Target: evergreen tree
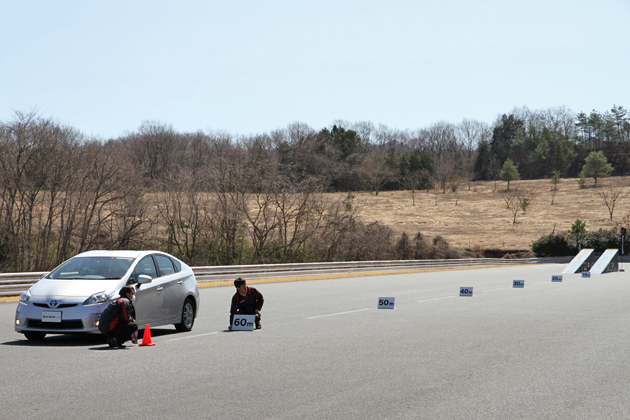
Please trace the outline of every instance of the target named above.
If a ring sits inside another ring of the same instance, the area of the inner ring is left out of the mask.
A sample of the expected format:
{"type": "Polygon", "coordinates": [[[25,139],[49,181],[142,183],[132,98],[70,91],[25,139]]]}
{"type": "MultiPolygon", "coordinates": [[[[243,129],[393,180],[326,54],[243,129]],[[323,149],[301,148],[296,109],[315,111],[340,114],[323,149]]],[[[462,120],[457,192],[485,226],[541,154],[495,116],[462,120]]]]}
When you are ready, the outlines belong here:
{"type": "Polygon", "coordinates": [[[512,160],[508,158],[505,162],[501,170],[500,179],[507,182],[507,189],[509,192],[509,187],[510,181],[519,180],[520,176],[517,167],[512,160]]]}
{"type": "Polygon", "coordinates": [[[492,158],[491,154],[490,143],[485,140],[481,140],[477,147],[477,154],[474,167],[474,173],[481,179],[492,179],[491,171],[492,173],[491,166],[492,158]]]}
{"type": "Polygon", "coordinates": [[[347,130],[342,127],[337,127],[335,124],[330,132],[326,128],[321,131],[326,136],[329,143],[340,150],[342,160],[346,159],[354,153],[356,153],[360,150],[361,142],[356,132],[352,130],[347,130]]]}
{"type": "Polygon", "coordinates": [[[514,142],[518,135],[524,128],[524,120],[517,118],[513,113],[508,116],[504,114],[499,123],[495,126],[491,143],[491,149],[496,159],[500,162],[505,161],[509,156],[514,142]]]}
{"type": "Polygon", "coordinates": [[[585,160],[585,164],[580,175],[584,177],[594,177],[594,185],[596,185],[598,177],[608,177],[612,173],[614,169],[602,152],[591,152],[589,156],[585,160]]]}
{"type": "Polygon", "coordinates": [[[557,190],[558,186],[558,184],[562,182],[559,171],[555,170],[557,171],[554,171],[550,181],[554,186],[554,190],[557,190]]]}
{"type": "Polygon", "coordinates": [[[620,141],[628,141],[628,123],[627,110],[620,106],[613,105],[611,111],[618,136],[620,141]]]}

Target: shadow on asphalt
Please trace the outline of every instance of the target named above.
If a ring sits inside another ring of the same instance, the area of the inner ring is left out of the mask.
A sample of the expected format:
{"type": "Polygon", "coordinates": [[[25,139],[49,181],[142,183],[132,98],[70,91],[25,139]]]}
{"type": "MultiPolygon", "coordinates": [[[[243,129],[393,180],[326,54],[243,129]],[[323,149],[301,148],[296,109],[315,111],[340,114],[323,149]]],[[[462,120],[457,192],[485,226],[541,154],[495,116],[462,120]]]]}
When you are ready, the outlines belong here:
{"type": "Polygon", "coordinates": [[[105,344],[105,337],[101,335],[94,335],[90,334],[78,335],[63,334],[65,335],[52,335],[46,336],[42,341],[28,341],[22,334],[18,340],[1,343],[1,345],[9,346],[48,347],[71,347],[92,346],[98,344],[105,344]]]}
{"type": "MultiPolygon", "coordinates": [[[[89,347],[90,350],[123,350],[125,349],[110,348],[106,343],[105,336],[98,334],[52,334],[46,336],[42,341],[29,341],[22,334],[17,340],[0,343],[0,345],[7,346],[44,347],[73,347],[92,346],[99,345],[99,347],[89,347]]],[[[179,333],[175,329],[165,328],[151,328],[151,334],[152,338],[171,335],[179,333]]],[[[141,342],[145,330],[139,330],[138,341],[141,342]]]]}
{"type": "MultiPolygon", "coordinates": [[[[155,328],[151,327],[151,330],[150,328],[152,338],[155,337],[165,336],[177,334],[181,334],[176,330],[172,328],[158,328],[160,327],[155,328]]],[[[144,336],[143,335],[144,331],[140,329],[139,336],[138,335],[139,339],[144,336]]]]}

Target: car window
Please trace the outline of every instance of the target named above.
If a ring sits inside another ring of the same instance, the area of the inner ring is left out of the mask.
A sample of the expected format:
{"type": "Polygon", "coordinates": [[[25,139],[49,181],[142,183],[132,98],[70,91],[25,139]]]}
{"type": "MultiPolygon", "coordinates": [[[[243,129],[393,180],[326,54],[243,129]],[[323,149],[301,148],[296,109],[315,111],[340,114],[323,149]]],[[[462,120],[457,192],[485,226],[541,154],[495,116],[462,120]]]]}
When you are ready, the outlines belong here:
{"type": "Polygon", "coordinates": [[[157,254],[152,257],[154,257],[159,269],[161,275],[164,276],[172,274],[175,272],[171,259],[167,257],[162,255],[157,254]]]}
{"type": "Polygon", "coordinates": [[[172,262],[175,268],[176,273],[181,271],[181,263],[178,261],[174,259],[171,259],[172,262]]]}
{"type": "Polygon", "coordinates": [[[155,265],[151,256],[147,256],[140,261],[137,265],[134,271],[133,278],[134,283],[136,283],[138,276],[144,274],[150,276],[152,279],[157,277],[157,271],[155,265]]]}
{"type": "Polygon", "coordinates": [[[47,278],[52,279],[74,279],[87,280],[92,279],[96,280],[109,279],[118,279],[123,277],[133,262],[133,258],[106,256],[108,257],[76,257],[69,260],[64,263],[48,275],[47,278]]]}

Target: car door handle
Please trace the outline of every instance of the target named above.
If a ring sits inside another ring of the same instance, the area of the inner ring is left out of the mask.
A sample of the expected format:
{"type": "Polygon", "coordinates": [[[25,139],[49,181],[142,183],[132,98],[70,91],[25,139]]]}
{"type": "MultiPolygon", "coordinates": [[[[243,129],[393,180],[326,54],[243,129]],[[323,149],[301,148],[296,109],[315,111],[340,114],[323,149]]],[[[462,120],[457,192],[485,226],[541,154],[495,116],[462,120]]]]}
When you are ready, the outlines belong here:
{"type": "Polygon", "coordinates": [[[181,280],[176,283],[180,286],[183,284],[183,280],[181,280]]]}
{"type": "Polygon", "coordinates": [[[161,293],[163,289],[163,288],[164,287],[160,286],[156,289],[158,294],[162,294],[161,293]]]}

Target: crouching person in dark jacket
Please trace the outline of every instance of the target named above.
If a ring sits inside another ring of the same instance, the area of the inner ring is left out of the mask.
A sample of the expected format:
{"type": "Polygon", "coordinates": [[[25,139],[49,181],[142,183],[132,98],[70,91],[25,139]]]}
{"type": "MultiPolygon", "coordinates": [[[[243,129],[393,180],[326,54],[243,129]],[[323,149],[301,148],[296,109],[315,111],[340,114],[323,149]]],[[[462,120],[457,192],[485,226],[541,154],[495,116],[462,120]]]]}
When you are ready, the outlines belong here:
{"type": "Polygon", "coordinates": [[[135,321],[136,316],[133,301],[135,298],[135,291],[133,287],[125,286],[119,292],[120,297],[112,301],[101,315],[99,323],[99,330],[107,336],[107,342],[110,347],[116,347],[123,348],[126,341],[131,340],[135,345],[137,342],[137,335],[138,327],[135,321]]]}
{"type": "Polygon", "coordinates": [[[232,299],[230,313],[230,324],[228,329],[232,331],[233,319],[235,314],[256,315],[255,320],[256,329],[261,329],[260,318],[261,320],[261,311],[264,301],[262,294],[257,289],[248,287],[245,280],[238,278],[233,282],[237,290],[232,299]]]}

